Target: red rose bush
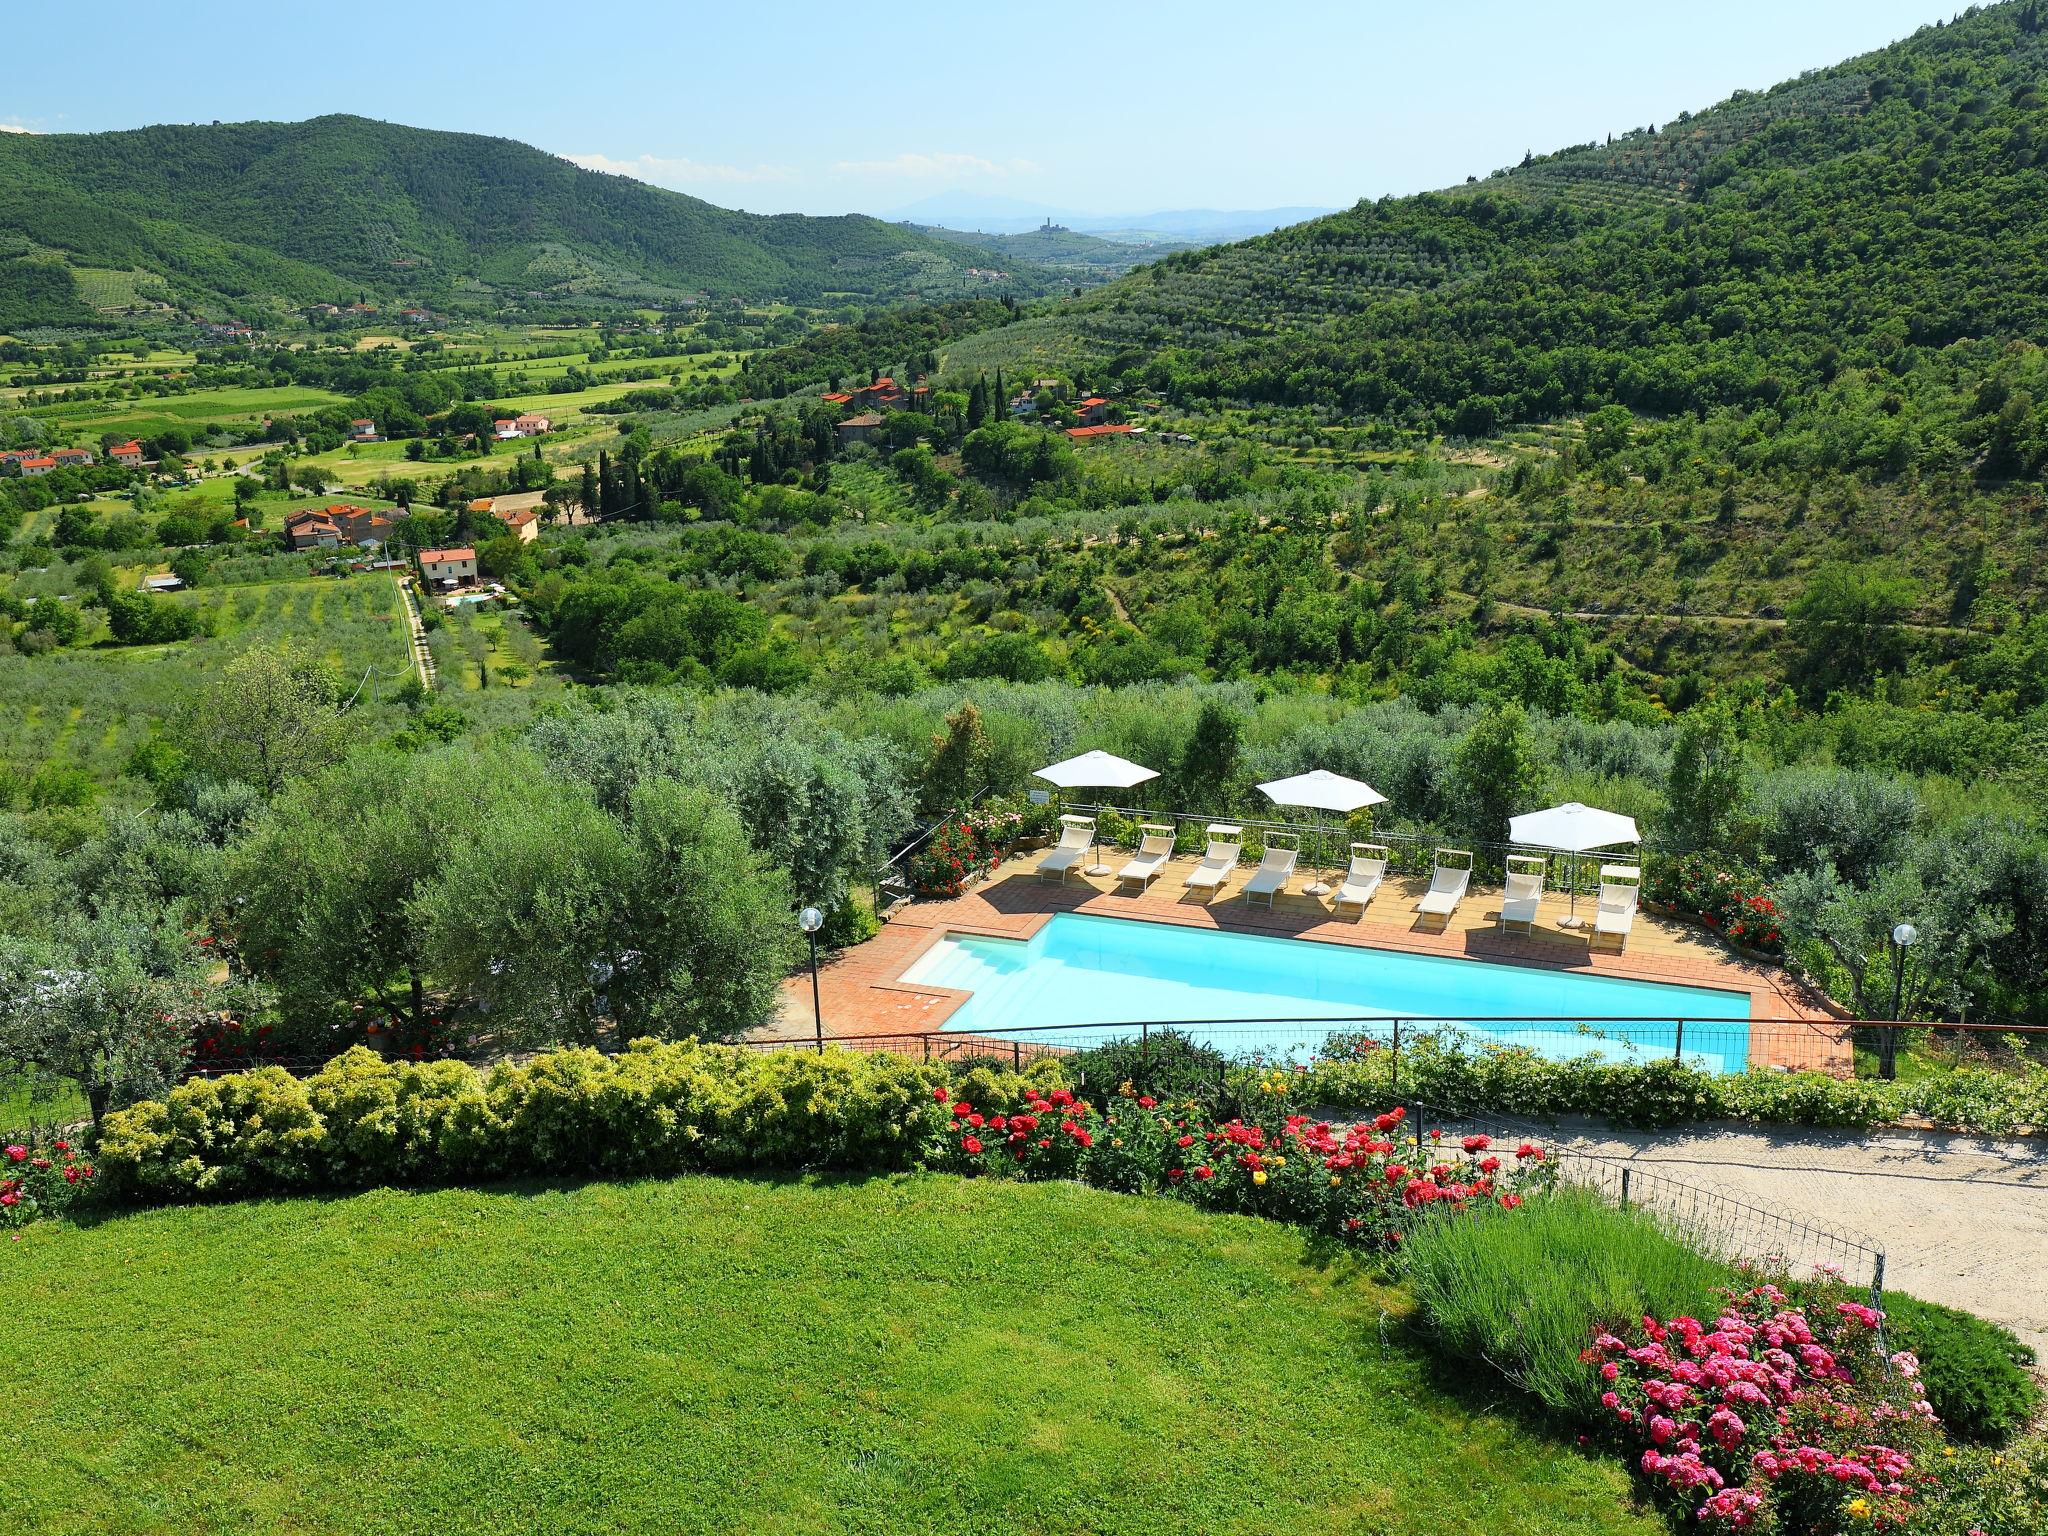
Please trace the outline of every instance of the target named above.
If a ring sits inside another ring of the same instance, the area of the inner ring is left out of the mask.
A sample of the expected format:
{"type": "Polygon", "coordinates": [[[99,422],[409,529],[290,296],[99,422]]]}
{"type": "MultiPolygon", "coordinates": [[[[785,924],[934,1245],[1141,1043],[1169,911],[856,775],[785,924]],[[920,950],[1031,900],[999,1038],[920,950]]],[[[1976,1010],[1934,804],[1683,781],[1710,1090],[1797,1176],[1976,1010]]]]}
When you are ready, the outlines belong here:
{"type": "Polygon", "coordinates": [[[22,1143],[11,1143],[0,1149],[0,1228],[16,1230],[40,1218],[58,1216],[91,1188],[96,1170],[68,1140],[56,1139],[45,1150],[22,1143]]]}
{"type": "Polygon", "coordinates": [[[1550,1183],[1554,1169],[1544,1149],[1527,1142],[1497,1150],[1487,1136],[1401,1138],[1407,1111],[1399,1107],[1368,1121],[1343,1127],[1295,1113],[1265,1123],[1233,1119],[1223,1123],[1134,1092],[1116,1096],[1102,1115],[1064,1088],[1035,1094],[1020,1111],[988,1114],[941,1088],[934,1093],[949,1117],[939,1164],[964,1172],[1032,1178],[1072,1178],[1124,1192],[1166,1194],[1207,1208],[1288,1220],[1358,1247],[1398,1244],[1406,1227],[1430,1212],[1458,1212],[1483,1203],[1513,1210],[1530,1189],[1550,1183]]]}

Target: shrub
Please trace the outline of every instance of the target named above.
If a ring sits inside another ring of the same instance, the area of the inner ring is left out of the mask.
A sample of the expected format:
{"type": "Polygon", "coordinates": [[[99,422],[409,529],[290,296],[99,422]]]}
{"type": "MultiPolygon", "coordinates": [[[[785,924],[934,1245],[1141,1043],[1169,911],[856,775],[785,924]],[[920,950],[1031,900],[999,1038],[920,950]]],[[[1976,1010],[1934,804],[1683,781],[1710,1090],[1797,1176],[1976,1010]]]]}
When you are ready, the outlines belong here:
{"type": "MultiPolygon", "coordinates": [[[[98,1154],[110,1195],[125,1199],[178,1200],[401,1180],[431,1182],[489,1174],[520,1176],[796,1168],[890,1171],[926,1162],[946,1121],[933,1092],[947,1080],[944,1070],[887,1054],[756,1052],[733,1047],[640,1040],[615,1057],[584,1048],[551,1052],[483,1074],[461,1062],[389,1063],[362,1049],[351,1050],[303,1082],[275,1067],[183,1084],[166,1096],[108,1116],[98,1154]]],[[[1050,1064],[1024,1078],[996,1072],[979,1077],[992,1099],[1022,1100],[1058,1074],[1050,1064]]]]}
{"type": "Polygon", "coordinates": [[[108,1115],[101,1125],[97,1157],[108,1190],[117,1195],[149,1199],[207,1198],[299,1188],[314,1184],[322,1174],[325,1131],[304,1082],[275,1066],[213,1079],[195,1079],[173,1088],[163,1101],[145,1101],[108,1115]]]}
{"type": "Polygon", "coordinates": [[[1778,909],[1756,876],[1710,860],[1696,853],[1652,862],[1645,895],[1649,900],[1696,917],[1707,926],[1748,949],[1777,954],[1782,948],[1778,909]]]}
{"type": "MultiPolygon", "coordinates": [[[[1909,1081],[1839,1079],[1817,1072],[1790,1073],[1760,1068],[1718,1077],[1664,1059],[1623,1064],[1591,1056],[1553,1061],[1523,1047],[1485,1043],[1451,1032],[1404,1036],[1396,1086],[1394,1055],[1376,1042],[1332,1037],[1331,1047],[1301,1074],[1296,1091],[1303,1100],[1337,1110],[1364,1111],[1403,1096],[1441,1112],[1544,1116],[1583,1114],[1623,1124],[1657,1126],[1692,1120],[1735,1119],[1759,1123],[1864,1128],[1918,1115],[1945,1129],[2006,1134],[2023,1127],[2048,1125],[2048,1069],[2032,1064],[2013,1071],[1966,1067],[1909,1081]]],[[[1248,1066],[1229,1074],[1233,1090],[1257,1071],[1248,1066]]]]}
{"type": "Polygon", "coordinates": [[[1223,1053],[1175,1030],[1160,1030],[1141,1041],[1137,1036],[1118,1037],[1101,1045],[1078,1051],[1066,1059],[1068,1075],[1097,1109],[1104,1109],[1127,1083],[1141,1092],[1165,1100],[1193,1099],[1212,1104],[1225,1079],[1228,1059],[1223,1053]]]}
{"type": "Polygon", "coordinates": [[[959,896],[973,875],[994,869],[1000,861],[1000,854],[985,850],[975,829],[957,821],[949,821],[934,832],[909,860],[909,877],[913,892],[928,899],[959,896]]]}
{"type": "Polygon", "coordinates": [[[76,1201],[89,1193],[97,1174],[93,1165],[81,1158],[77,1149],[68,1140],[56,1139],[45,1148],[15,1142],[0,1149],[0,1229],[16,1229],[38,1219],[60,1216],[76,1201]]]}
{"type": "Polygon", "coordinates": [[[473,1069],[457,1061],[392,1063],[358,1046],[331,1061],[307,1081],[309,1099],[325,1130],[322,1154],[329,1182],[362,1184],[487,1172],[495,1156],[502,1128],[473,1069]]]}
{"type": "Polygon", "coordinates": [[[1507,1221],[1487,1213],[1468,1221],[1417,1223],[1403,1246],[1403,1262],[1433,1340],[1450,1359],[1487,1362],[1538,1398],[1551,1411],[1580,1426],[1598,1422],[1600,1387],[1580,1359],[1590,1339],[1600,1332],[1620,1330],[1650,1312],[1662,1316],[1706,1310],[1732,1277],[1728,1267],[1693,1250],[1647,1212],[1611,1207],[1590,1191],[1562,1188],[1529,1201],[1507,1221]]]}
{"type": "Polygon", "coordinates": [[[1710,1326],[1685,1313],[1661,1323],[1645,1314],[1637,1328],[1599,1333],[1587,1353],[1587,1372],[1601,1381],[1606,1424],[1659,1503],[1712,1529],[1768,1528],[1790,1535],[1843,1531],[1867,1523],[1874,1529],[1903,1527],[1932,1461],[1924,1455],[1939,1439],[1910,1354],[1880,1354],[1875,1333],[1881,1317],[1835,1284],[1803,1288],[1798,1298],[1768,1280],[1733,1293],[1710,1326]]]}
{"type": "Polygon", "coordinates": [[[1917,1359],[1926,1395],[1937,1416],[1951,1433],[1994,1445],[2004,1445],[2029,1422],[2041,1403],[2041,1389],[2025,1368],[2034,1362],[2034,1351],[2008,1330],[1975,1315],[1891,1291],[1884,1296],[1886,1340],[1891,1349],[1908,1351],[1917,1359]]]}

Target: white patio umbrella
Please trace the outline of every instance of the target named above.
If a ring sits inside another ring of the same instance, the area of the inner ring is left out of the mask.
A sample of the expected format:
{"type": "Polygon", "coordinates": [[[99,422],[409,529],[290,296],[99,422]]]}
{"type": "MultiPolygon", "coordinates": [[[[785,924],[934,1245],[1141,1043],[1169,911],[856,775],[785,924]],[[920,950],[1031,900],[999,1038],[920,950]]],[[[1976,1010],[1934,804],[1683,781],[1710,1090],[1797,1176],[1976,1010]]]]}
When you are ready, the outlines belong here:
{"type": "MultiPolygon", "coordinates": [[[[1323,769],[1316,769],[1292,777],[1258,784],[1258,789],[1278,806],[1338,812],[1345,815],[1371,805],[1385,803],[1386,797],[1366,783],[1323,769]]],[[[1310,895],[1324,895],[1330,889],[1326,881],[1319,879],[1303,889],[1310,895]]]]}
{"type": "Polygon", "coordinates": [[[1510,818],[1510,838],[1512,842],[1568,852],[1574,855],[1570,913],[1562,926],[1576,927],[1576,856],[1582,852],[1641,842],[1634,818],[1573,802],[1510,818]]]}
{"type": "MultiPolygon", "coordinates": [[[[1033,775],[1063,789],[1125,789],[1158,777],[1158,772],[1097,748],[1070,759],[1036,770],[1033,775]]],[[[1100,876],[1110,872],[1105,864],[1098,862],[1084,869],[1085,874],[1100,876]]]]}

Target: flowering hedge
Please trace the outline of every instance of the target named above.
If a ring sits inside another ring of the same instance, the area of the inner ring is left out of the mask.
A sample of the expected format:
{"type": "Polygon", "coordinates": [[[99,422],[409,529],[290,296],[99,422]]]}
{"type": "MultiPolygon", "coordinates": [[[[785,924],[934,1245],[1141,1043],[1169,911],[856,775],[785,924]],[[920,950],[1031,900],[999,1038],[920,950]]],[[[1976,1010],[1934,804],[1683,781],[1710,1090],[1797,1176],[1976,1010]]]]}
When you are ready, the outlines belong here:
{"type": "Polygon", "coordinates": [[[1608,1332],[1597,1337],[1585,1357],[1607,1384],[1600,1401],[1616,1435],[1659,1500],[1674,1503],[1708,1529],[1768,1529],[1790,1536],[1856,1528],[1903,1530],[1910,1525],[1917,1495],[1929,1483],[1940,1442],[1913,1356],[1901,1351],[1886,1358],[1879,1349],[1881,1314],[1828,1286],[1803,1306],[1773,1282],[1735,1292],[1712,1324],[1681,1316],[1663,1323],[1643,1317],[1635,1343],[1608,1332]]]}
{"type": "Polygon", "coordinates": [[[61,1215],[73,1202],[89,1192],[97,1172],[68,1140],[56,1139],[45,1150],[17,1142],[0,1149],[0,1228],[16,1229],[38,1218],[61,1215]]]}
{"type": "Polygon", "coordinates": [[[1026,1178],[1073,1178],[1127,1193],[1165,1194],[1206,1208],[1286,1220],[1356,1246],[1392,1246],[1424,1210],[1453,1212],[1487,1201],[1512,1211],[1529,1189],[1551,1182],[1554,1171],[1544,1150],[1531,1142],[1497,1150],[1483,1134],[1448,1142],[1435,1131],[1418,1148],[1397,1139],[1407,1111],[1399,1106],[1368,1122],[1342,1127],[1277,1110],[1263,1120],[1206,1120],[1192,1103],[1169,1105],[1125,1087],[1101,1113],[1063,1087],[1032,1096],[1020,1111],[988,1112],[941,1086],[933,1095],[948,1111],[947,1166],[957,1171],[1026,1178]]]}
{"type": "Polygon", "coordinates": [[[1779,909],[1757,878],[1712,862],[1696,853],[1653,862],[1645,893],[1650,900],[1695,917],[1736,944],[1763,953],[1781,953],[1783,948],[1779,909]]]}

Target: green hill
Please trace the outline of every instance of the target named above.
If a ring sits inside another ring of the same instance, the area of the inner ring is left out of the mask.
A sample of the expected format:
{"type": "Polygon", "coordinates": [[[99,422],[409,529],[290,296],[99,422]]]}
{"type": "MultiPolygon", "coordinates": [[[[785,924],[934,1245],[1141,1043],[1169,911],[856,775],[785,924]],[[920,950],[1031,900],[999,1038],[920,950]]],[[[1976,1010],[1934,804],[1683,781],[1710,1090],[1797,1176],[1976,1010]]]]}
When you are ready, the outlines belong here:
{"type": "MultiPolygon", "coordinates": [[[[490,306],[506,301],[615,299],[646,303],[704,292],[752,299],[941,298],[989,286],[966,268],[1010,265],[972,247],[865,217],[764,216],[732,211],[627,178],[599,174],[513,141],[332,116],[306,122],[171,126],[90,135],[0,135],[0,327],[89,323],[116,308],[170,304],[203,313],[246,313],[361,295],[444,305],[490,306]]],[[[1035,291],[1022,273],[1007,291],[1035,291]]]]}
{"type": "Polygon", "coordinates": [[[2032,0],[1983,9],[1847,63],[1608,144],[1573,148],[1446,192],[1369,203],[1248,242],[1174,255],[958,353],[956,367],[1068,360],[1186,403],[1249,402],[1484,436],[1509,423],[1551,420],[1614,402],[1653,416],[1727,408],[1777,413],[1772,432],[1825,432],[1845,387],[1876,383],[1890,421],[1867,420],[1828,450],[1841,462],[1901,465],[1975,430],[1968,421],[2006,408],[2012,392],[1979,395],[1984,375],[2022,366],[2002,359],[2004,343],[2048,334],[2047,34],[2042,7],[2032,0]]]}
{"type": "Polygon", "coordinates": [[[972,246],[1013,262],[1055,271],[1081,284],[1103,281],[1170,253],[1194,248],[1200,242],[1157,240],[1127,243],[1056,226],[1009,234],[958,231],[941,226],[906,225],[920,233],[949,242],[972,246]]]}

